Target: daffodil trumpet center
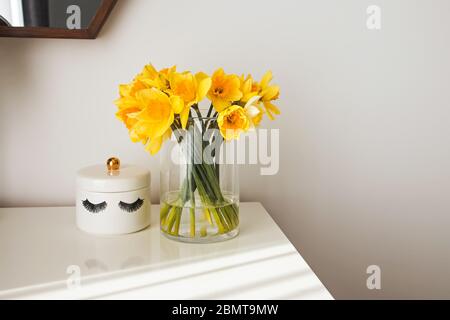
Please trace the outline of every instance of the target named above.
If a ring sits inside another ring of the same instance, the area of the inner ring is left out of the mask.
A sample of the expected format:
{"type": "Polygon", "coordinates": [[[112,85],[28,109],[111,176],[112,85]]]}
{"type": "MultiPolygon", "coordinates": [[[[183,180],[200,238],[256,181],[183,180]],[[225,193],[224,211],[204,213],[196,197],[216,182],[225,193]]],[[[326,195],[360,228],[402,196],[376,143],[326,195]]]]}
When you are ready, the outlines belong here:
{"type": "Polygon", "coordinates": [[[222,95],[224,91],[224,89],[220,87],[214,89],[214,94],[217,95],[222,95]]]}

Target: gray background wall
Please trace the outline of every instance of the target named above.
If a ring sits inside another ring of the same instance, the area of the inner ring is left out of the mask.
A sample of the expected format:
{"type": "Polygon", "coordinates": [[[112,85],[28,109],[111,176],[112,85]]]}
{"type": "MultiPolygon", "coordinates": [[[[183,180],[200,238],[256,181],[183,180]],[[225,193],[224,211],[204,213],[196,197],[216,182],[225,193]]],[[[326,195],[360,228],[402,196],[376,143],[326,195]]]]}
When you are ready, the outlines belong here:
{"type": "Polygon", "coordinates": [[[124,161],[149,166],[153,174],[153,200],[158,201],[158,158],[150,158],[140,145],[130,144],[124,127],[114,118],[117,83],[130,79],[148,60],[160,67],[176,63],[182,69],[211,71],[221,65],[229,72],[250,72],[260,77],[265,69],[272,69],[282,90],[281,106],[283,114],[278,121],[265,124],[281,130],[281,170],[276,176],[260,176],[258,166],[242,168],[241,194],[244,201],[261,201],[336,298],[450,298],[449,222],[450,191],[450,108],[450,44],[450,2],[446,0],[354,0],[230,1],[120,0],[99,38],[95,41],[24,39],[0,39],[0,206],[34,206],[69,205],[74,203],[74,172],[82,166],[103,161],[111,154],[119,155],[124,161]],[[366,267],[372,264],[380,265],[382,272],[382,291],[369,291],[366,287],[366,267]],[[382,8],[382,30],[369,32],[366,27],[366,8],[373,3],[382,8]]]}

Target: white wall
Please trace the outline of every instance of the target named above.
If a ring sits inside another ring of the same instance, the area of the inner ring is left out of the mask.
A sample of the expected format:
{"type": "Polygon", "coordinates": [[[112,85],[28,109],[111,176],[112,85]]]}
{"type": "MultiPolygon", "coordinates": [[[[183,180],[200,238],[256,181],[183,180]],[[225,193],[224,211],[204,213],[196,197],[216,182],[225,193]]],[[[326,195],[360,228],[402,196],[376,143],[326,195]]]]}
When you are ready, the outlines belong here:
{"type": "Polygon", "coordinates": [[[450,189],[450,107],[450,44],[450,2],[446,0],[344,0],[291,0],[227,1],[121,0],[97,40],[0,39],[0,206],[68,205],[74,203],[74,173],[81,166],[101,162],[113,153],[128,162],[146,165],[153,171],[153,201],[158,197],[158,159],[148,156],[141,147],[130,143],[124,127],[114,118],[117,83],[130,79],[148,60],[161,67],[177,63],[181,69],[212,71],[216,66],[223,66],[229,72],[250,72],[259,76],[271,67],[282,90],[281,107],[284,115],[276,122],[267,124],[281,129],[281,172],[274,177],[260,176],[257,166],[242,169],[241,193],[243,200],[261,201],[270,212],[336,298],[450,297],[450,237],[449,233],[450,189]],[[365,269],[372,263],[382,267],[382,291],[367,291],[365,269]],[[382,31],[367,31],[365,10],[372,3],[382,7],[382,31]]]}
{"type": "Polygon", "coordinates": [[[12,20],[11,11],[11,4],[9,0],[0,0],[0,15],[5,19],[11,24],[12,20]]]}

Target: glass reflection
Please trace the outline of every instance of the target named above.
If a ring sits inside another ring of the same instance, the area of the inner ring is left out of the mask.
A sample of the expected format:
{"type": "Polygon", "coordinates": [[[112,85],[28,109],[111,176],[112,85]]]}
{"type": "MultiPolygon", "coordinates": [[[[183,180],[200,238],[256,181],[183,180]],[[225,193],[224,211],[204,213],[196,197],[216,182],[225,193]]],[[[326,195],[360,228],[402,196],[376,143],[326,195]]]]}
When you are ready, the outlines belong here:
{"type": "Polygon", "coordinates": [[[71,29],[86,29],[95,15],[101,4],[102,0],[0,0],[0,26],[27,27],[41,27],[71,29]]]}

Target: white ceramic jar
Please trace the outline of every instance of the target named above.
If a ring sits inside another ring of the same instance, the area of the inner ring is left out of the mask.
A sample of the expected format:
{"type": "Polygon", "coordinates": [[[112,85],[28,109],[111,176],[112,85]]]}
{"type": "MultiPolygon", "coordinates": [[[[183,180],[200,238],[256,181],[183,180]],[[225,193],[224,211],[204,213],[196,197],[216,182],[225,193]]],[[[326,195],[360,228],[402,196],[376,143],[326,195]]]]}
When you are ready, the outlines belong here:
{"type": "Polygon", "coordinates": [[[77,226],[82,230],[90,233],[108,235],[123,234],[135,232],[145,228],[150,224],[150,172],[142,167],[128,165],[120,166],[120,161],[116,158],[109,158],[106,165],[96,165],[84,168],[77,172],[76,218],[77,226]]]}

